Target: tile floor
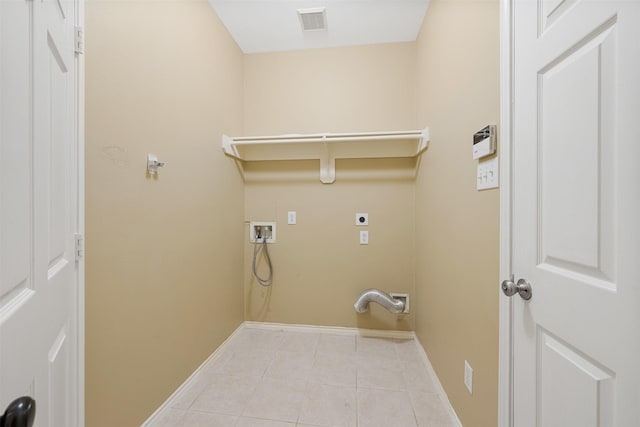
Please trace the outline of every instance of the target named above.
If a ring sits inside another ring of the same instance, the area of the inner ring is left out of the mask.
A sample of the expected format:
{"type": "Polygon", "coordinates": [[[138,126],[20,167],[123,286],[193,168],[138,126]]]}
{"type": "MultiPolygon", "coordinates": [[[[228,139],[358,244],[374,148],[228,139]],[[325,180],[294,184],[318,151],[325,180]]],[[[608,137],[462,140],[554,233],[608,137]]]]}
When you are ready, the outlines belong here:
{"type": "Polygon", "coordinates": [[[233,336],[219,356],[207,363],[181,392],[177,394],[150,427],[316,427],[455,427],[447,405],[442,402],[424,361],[413,340],[398,340],[323,333],[268,330],[245,327],[233,336]]]}

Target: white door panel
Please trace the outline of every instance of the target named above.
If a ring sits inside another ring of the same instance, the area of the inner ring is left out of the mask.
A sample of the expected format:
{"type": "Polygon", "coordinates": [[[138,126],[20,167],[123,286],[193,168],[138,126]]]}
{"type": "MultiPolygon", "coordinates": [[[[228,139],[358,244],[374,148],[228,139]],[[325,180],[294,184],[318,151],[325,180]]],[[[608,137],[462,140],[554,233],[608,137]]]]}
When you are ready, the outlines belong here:
{"type": "Polygon", "coordinates": [[[0,414],[12,399],[27,393],[33,393],[36,372],[21,368],[26,357],[36,351],[36,343],[20,337],[29,328],[34,327],[34,314],[37,310],[35,298],[36,291],[32,273],[32,180],[31,173],[33,145],[30,140],[32,117],[31,103],[32,85],[31,73],[32,61],[32,46],[29,38],[32,33],[33,4],[19,0],[10,0],[0,3],[1,58],[0,89],[1,115],[0,130],[1,134],[0,169],[0,242],[1,248],[0,285],[0,362],[3,373],[0,382],[0,414]],[[4,374],[5,366],[12,366],[16,370],[9,376],[4,374]]]}
{"type": "Polygon", "coordinates": [[[540,328],[537,340],[538,344],[540,383],[539,421],[538,425],[545,426],[582,427],[613,426],[613,404],[614,400],[613,373],[595,364],[582,354],[540,328]]]}
{"type": "Polygon", "coordinates": [[[36,399],[35,427],[66,427],[83,425],[79,417],[79,350],[78,321],[79,303],[79,264],[75,258],[75,235],[79,230],[81,208],[79,195],[78,86],[78,60],[74,51],[74,30],[78,3],[55,0],[3,0],[0,5],[2,39],[0,49],[2,62],[0,94],[2,106],[0,165],[1,169],[0,194],[1,269],[0,296],[0,416],[9,403],[19,396],[28,395],[36,399]]]}
{"type": "Polygon", "coordinates": [[[513,268],[516,278],[525,278],[532,284],[533,296],[529,301],[514,297],[514,417],[516,427],[619,426],[640,426],[640,371],[635,360],[640,352],[640,188],[640,168],[636,164],[640,156],[640,24],[640,2],[603,0],[549,1],[515,0],[514,5],[514,62],[513,268]]]}
{"type": "Polygon", "coordinates": [[[0,77],[0,99],[2,115],[0,125],[0,135],[3,142],[0,153],[1,169],[1,206],[5,207],[0,217],[2,238],[0,245],[2,255],[0,269],[0,305],[5,306],[23,290],[30,286],[29,279],[30,263],[29,259],[30,249],[29,233],[30,229],[30,144],[22,138],[30,132],[31,116],[30,105],[31,83],[30,74],[31,58],[30,31],[32,11],[31,3],[21,0],[9,0],[1,2],[0,11],[0,40],[11,40],[12,44],[3,43],[0,55],[2,70],[0,77]],[[13,64],[9,68],[4,64],[13,64]]]}

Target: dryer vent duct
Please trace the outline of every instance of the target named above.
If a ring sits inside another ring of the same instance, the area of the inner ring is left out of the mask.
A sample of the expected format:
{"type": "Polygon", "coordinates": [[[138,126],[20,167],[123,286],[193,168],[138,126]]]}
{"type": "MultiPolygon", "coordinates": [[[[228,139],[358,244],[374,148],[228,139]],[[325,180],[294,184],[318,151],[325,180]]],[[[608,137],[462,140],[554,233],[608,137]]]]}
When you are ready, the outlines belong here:
{"type": "Polygon", "coordinates": [[[308,9],[298,9],[297,11],[302,29],[304,31],[315,31],[324,30],[327,28],[326,21],[326,8],[310,8],[308,9]]]}
{"type": "Polygon", "coordinates": [[[408,295],[403,294],[404,300],[395,298],[388,294],[378,289],[368,289],[363,291],[356,301],[354,307],[357,313],[364,313],[368,310],[370,302],[374,302],[379,304],[387,310],[394,314],[409,313],[406,304],[408,295]]]}

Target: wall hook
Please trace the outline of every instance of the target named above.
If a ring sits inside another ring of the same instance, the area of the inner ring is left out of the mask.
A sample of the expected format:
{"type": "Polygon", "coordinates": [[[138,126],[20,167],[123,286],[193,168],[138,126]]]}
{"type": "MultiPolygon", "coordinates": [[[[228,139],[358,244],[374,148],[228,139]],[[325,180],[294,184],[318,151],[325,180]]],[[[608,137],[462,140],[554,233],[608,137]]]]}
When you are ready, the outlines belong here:
{"type": "Polygon", "coordinates": [[[150,175],[154,175],[157,173],[157,169],[160,167],[164,167],[165,166],[165,162],[160,162],[155,154],[148,154],[147,163],[147,170],[150,175]]]}

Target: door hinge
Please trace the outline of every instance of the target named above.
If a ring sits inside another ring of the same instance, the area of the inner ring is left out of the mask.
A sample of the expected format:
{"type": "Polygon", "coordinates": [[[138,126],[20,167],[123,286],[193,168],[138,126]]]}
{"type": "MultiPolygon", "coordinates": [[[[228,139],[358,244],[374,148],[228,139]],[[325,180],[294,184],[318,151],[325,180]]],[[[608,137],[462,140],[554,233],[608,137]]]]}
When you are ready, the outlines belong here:
{"type": "Polygon", "coordinates": [[[81,260],[84,256],[84,235],[82,234],[75,234],[75,260],[77,261],[81,260]]]}
{"type": "Polygon", "coordinates": [[[84,28],[80,26],[76,26],[75,28],[74,26],[74,49],[75,53],[82,54],[84,53],[84,28]]]}

